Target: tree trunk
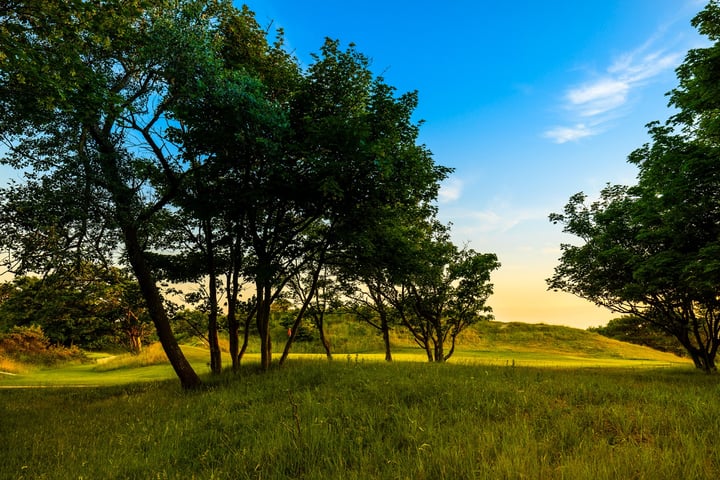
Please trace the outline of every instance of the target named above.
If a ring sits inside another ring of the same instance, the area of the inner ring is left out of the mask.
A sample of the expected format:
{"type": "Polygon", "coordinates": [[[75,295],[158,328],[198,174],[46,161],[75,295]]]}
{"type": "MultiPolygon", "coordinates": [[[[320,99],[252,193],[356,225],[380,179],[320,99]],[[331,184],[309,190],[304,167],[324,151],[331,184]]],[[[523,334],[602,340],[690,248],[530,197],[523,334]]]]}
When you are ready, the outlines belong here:
{"type": "Polygon", "coordinates": [[[215,261],[212,228],[209,220],[203,220],[203,226],[205,237],[205,244],[209,281],[209,305],[210,309],[208,317],[208,339],[210,354],[210,366],[212,374],[220,374],[222,370],[222,359],[218,335],[218,320],[217,279],[215,261]]]}
{"type": "Polygon", "coordinates": [[[392,362],[391,346],[390,341],[390,329],[389,324],[387,318],[387,314],[384,309],[381,309],[380,316],[382,337],[385,351],[385,362],[392,362]]]}
{"type": "Polygon", "coordinates": [[[232,370],[237,371],[239,367],[239,323],[236,316],[237,294],[237,279],[235,278],[231,279],[231,274],[227,276],[227,283],[228,307],[227,316],[229,343],[229,350],[231,361],[232,370]]]}
{"type": "Polygon", "coordinates": [[[237,371],[239,367],[240,362],[239,328],[239,324],[234,309],[228,308],[228,324],[229,346],[229,353],[231,357],[231,367],[233,371],[237,371]]]}
{"type": "Polygon", "coordinates": [[[324,322],[324,317],[321,313],[317,324],[321,343],[326,353],[327,360],[332,360],[333,358],[330,345],[325,333],[324,322]]]}
{"type": "Polygon", "coordinates": [[[313,297],[316,287],[316,280],[311,287],[310,293],[307,297],[300,310],[296,316],[296,318],[292,327],[282,355],[279,364],[282,365],[287,358],[289,354],[290,349],[299,330],[300,325],[306,311],[313,297]]]}
{"type": "Polygon", "coordinates": [[[210,352],[210,362],[211,372],[214,374],[220,374],[222,370],[222,357],[219,343],[218,332],[218,327],[217,286],[217,279],[212,275],[209,280],[210,284],[210,291],[209,293],[211,297],[210,304],[210,311],[208,317],[208,340],[210,352]]]}
{"type": "Polygon", "coordinates": [[[270,291],[272,287],[257,282],[257,305],[256,320],[259,336],[260,334],[261,362],[261,370],[269,370],[272,359],[272,347],[270,329],[270,309],[272,300],[270,291]]]}
{"type": "Polygon", "coordinates": [[[290,349],[294,341],[305,313],[316,294],[319,276],[322,266],[322,261],[320,261],[319,266],[313,273],[312,282],[309,291],[301,308],[297,315],[294,323],[292,327],[282,355],[279,363],[282,365],[289,354],[290,349]]]}
{"type": "Polygon", "coordinates": [[[172,331],[169,319],[153,274],[146,260],[138,235],[137,219],[133,214],[133,206],[137,204],[137,196],[134,190],[124,183],[117,161],[119,156],[110,138],[110,122],[107,122],[107,128],[103,129],[94,124],[86,125],[90,134],[99,145],[101,167],[105,185],[112,197],[115,211],[115,218],[122,233],[129,263],[136,277],[150,316],[155,326],[158,337],[169,360],[184,389],[193,389],[199,387],[202,382],[182,352],[172,331]]]}
{"type": "Polygon", "coordinates": [[[304,313],[306,305],[304,304],[300,311],[297,315],[293,325],[290,330],[290,334],[286,342],[283,352],[279,361],[279,365],[283,365],[289,354],[292,345],[299,329],[304,313]]]}
{"type": "Polygon", "coordinates": [[[433,345],[433,357],[434,355],[433,361],[437,363],[441,363],[444,362],[443,347],[442,343],[434,340],[433,345]]]}
{"type": "Polygon", "coordinates": [[[172,331],[169,319],[164,307],[162,298],[156,284],[155,280],[145,259],[134,227],[126,225],[122,227],[128,259],[138,281],[141,291],[146,302],[149,314],[155,326],[158,337],[169,360],[184,389],[193,389],[199,387],[202,382],[182,352],[172,331]]]}
{"type": "Polygon", "coordinates": [[[257,310],[257,303],[253,308],[247,315],[244,322],[243,337],[243,342],[237,357],[238,367],[247,349],[249,342],[250,327],[252,319],[255,317],[257,310]]]}
{"type": "Polygon", "coordinates": [[[129,345],[132,353],[136,355],[141,353],[142,349],[142,329],[131,326],[126,332],[128,336],[129,345]]]}

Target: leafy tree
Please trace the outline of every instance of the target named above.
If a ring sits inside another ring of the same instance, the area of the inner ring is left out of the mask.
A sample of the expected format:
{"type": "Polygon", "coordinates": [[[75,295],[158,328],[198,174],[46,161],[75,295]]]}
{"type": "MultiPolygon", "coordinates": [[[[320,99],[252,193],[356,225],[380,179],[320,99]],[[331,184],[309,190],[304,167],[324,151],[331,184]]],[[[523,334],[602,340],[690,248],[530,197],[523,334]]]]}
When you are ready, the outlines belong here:
{"type": "Polygon", "coordinates": [[[395,301],[404,325],[410,330],[417,344],[425,350],[429,361],[443,362],[450,358],[454,352],[457,337],[465,328],[479,321],[491,319],[491,308],[485,304],[492,292],[492,286],[489,282],[491,272],[500,267],[495,254],[480,254],[468,248],[460,250],[441,235],[423,246],[422,257],[404,282],[395,301]],[[446,344],[449,340],[450,348],[446,351],[446,344]]]}
{"type": "Polygon", "coordinates": [[[697,367],[709,371],[716,370],[715,359],[720,342],[720,303],[717,292],[720,281],[720,187],[717,110],[720,105],[717,82],[720,65],[719,47],[720,8],[714,0],[693,19],[693,25],[715,42],[714,46],[689,51],[684,63],[677,69],[680,86],[670,93],[671,103],[681,110],[663,126],[656,122],[648,125],[652,141],[631,153],[629,161],[638,166],[638,184],[632,187],[608,186],[601,192],[600,199],[588,205],[584,193],[573,196],[562,214],[551,214],[550,221],[562,223],[565,231],[582,238],[581,245],[562,245],[562,257],[553,277],[548,280],[550,288],[565,290],[613,310],[653,324],[675,338],[688,352],[697,367]]]}
{"type": "Polygon", "coordinates": [[[114,268],[107,269],[101,266],[83,264],[81,269],[50,274],[44,278],[29,276],[16,276],[12,281],[4,284],[3,291],[7,292],[7,299],[0,304],[0,325],[7,329],[17,326],[39,325],[51,343],[69,346],[74,345],[90,349],[99,348],[115,342],[118,337],[131,351],[140,352],[142,341],[148,338],[151,324],[137,282],[120,269],[114,268]]]}
{"type": "MultiPolygon", "coordinates": [[[[41,2],[16,2],[16,8],[2,11],[0,74],[0,131],[10,150],[3,162],[33,171],[33,181],[18,189],[20,199],[43,197],[41,214],[34,218],[12,201],[7,222],[21,227],[6,248],[21,255],[23,269],[39,268],[28,260],[66,257],[69,250],[81,259],[94,247],[99,260],[114,263],[120,244],[122,260],[130,264],[159,338],[184,388],[195,388],[200,382],[179,348],[156,280],[163,278],[208,279],[208,325],[213,371],[221,369],[217,337],[219,277],[227,279],[231,355],[235,367],[242,353],[237,336],[239,324],[235,317],[242,278],[251,279],[255,285],[254,305],[247,309],[246,323],[255,318],[261,344],[261,365],[266,370],[271,364],[270,308],[293,276],[317,259],[320,251],[333,249],[324,262],[350,249],[352,238],[374,227],[383,208],[425,208],[437,195],[438,183],[450,170],[435,165],[427,148],[417,144],[418,125],[409,120],[418,100],[415,92],[396,96],[394,89],[370,72],[368,59],[353,47],[342,50],[337,41],[327,40],[305,73],[283,48],[282,35],[270,46],[249,9],[235,10],[228,1],[113,0],[94,2],[49,0],[41,2]],[[190,224],[192,248],[182,249],[178,223],[190,224]],[[42,239],[29,247],[22,242],[35,237],[42,239]],[[62,193],[59,202],[51,201],[54,190],[62,193]]],[[[42,265],[44,272],[57,267],[42,265]]]]}
{"type": "Polygon", "coordinates": [[[17,326],[28,327],[34,325],[40,326],[51,343],[69,346],[77,345],[86,348],[96,348],[108,342],[113,333],[113,324],[98,311],[95,304],[97,290],[94,284],[85,283],[84,279],[77,278],[77,282],[53,276],[43,279],[23,276],[14,278],[12,283],[14,290],[10,297],[0,307],[0,317],[6,328],[17,326]]]}
{"type": "Polygon", "coordinates": [[[390,332],[394,325],[400,321],[398,289],[410,271],[416,268],[418,259],[422,257],[422,243],[419,239],[427,238],[433,230],[440,230],[444,228],[436,222],[425,217],[431,213],[421,208],[390,208],[383,209],[375,219],[373,226],[354,238],[349,255],[341,266],[341,281],[351,302],[351,306],[358,318],[379,331],[383,339],[386,361],[392,361],[390,338],[390,332]]]}
{"type": "Polygon", "coordinates": [[[190,239],[190,256],[200,254],[203,261],[193,269],[194,280],[207,284],[208,316],[208,337],[211,354],[211,369],[219,373],[221,359],[217,337],[220,288],[220,276],[225,278],[230,346],[233,368],[237,368],[240,359],[239,322],[237,318],[238,297],[249,267],[248,252],[250,247],[248,217],[260,195],[268,195],[257,182],[266,180],[263,172],[276,167],[281,173],[285,165],[273,163],[281,157],[281,143],[287,131],[287,103],[295,81],[300,75],[298,66],[283,49],[282,36],[271,46],[266,39],[267,34],[257,23],[253,14],[246,6],[239,10],[228,8],[218,17],[217,56],[212,64],[213,74],[207,76],[201,84],[192,86],[192,95],[185,96],[176,109],[176,117],[182,124],[176,135],[182,138],[190,162],[197,165],[185,183],[186,188],[175,201],[185,219],[181,224],[189,233],[182,241],[190,239]]]}
{"type": "Polygon", "coordinates": [[[142,351],[143,343],[147,342],[153,332],[152,323],[137,281],[129,276],[128,272],[112,267],[105,275],[104,285],[100,285],[99,298],[94,301],[101,315],[112,322],[114,332],[132,352],[137,354],[142,351]]]}

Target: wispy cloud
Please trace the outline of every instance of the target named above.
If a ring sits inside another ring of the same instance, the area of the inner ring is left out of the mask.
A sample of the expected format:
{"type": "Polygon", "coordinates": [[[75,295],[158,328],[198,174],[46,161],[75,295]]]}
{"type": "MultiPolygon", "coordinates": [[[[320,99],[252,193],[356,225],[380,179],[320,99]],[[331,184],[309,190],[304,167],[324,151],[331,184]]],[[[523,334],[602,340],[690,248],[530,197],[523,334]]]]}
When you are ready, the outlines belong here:
{"type": "Polygon", "coordinates": [[[600,132],[581,123],[573,126],[565,127],[556,127],[549,130],[544,133],[544,136],[551,139],[557,143],[564,143],[581,139],[582,138],[595,135],[600,132]]]}
{"type": "Polygon", "coordinates": [[[463,188],[463,183],[460,179],[454,178],[449,178],[440,184],[440,189],[438,195],[438,201],[441,203],[449,203],[453,202],[457,200],[461,197],[463,188]]]}
{"type": "Polygon", "coordinates": [[[569,88],[563,96],[563,106],[570,114],[572,126],[555,126],[545,131],[543,136],[560,144],[599,134],[605,131],[609,121],[622,115],[634,92],[662,73],[672,69],[680,63],[685,52],[654,48],[657,38],[653,37],[637,49],[619,56],[600,74],[589,80],[569,88]]]}
{"type": "Polygon", "coordinates": [[[631,88],[629,82],[622,80],[611,78],[604,78],[588,84],[572,89],[567,93],[566,98],[572,108],[582,117],[594,117],[615,109],[625,104],[629,92],[631,88]]]}

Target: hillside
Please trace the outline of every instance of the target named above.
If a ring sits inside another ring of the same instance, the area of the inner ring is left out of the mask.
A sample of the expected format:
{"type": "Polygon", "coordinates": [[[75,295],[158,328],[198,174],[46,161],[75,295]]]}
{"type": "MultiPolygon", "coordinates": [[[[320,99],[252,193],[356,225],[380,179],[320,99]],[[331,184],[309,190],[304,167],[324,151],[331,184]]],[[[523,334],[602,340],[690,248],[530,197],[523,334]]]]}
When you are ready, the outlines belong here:
{"type": "Polygon", "coordinates": [[[562,326],[539,324],[485,322],[475,326],[463,334],[456,348],[463,352],[469,351],[492,352],[500,354],[518,354],[523,357],[530,355],[537,355],[575,357],[594,359],[642,360],[676,363],[686,363],[688,360],[669,353],[658,351],[650,348],[608,338],[594,332],[562,326]]]}

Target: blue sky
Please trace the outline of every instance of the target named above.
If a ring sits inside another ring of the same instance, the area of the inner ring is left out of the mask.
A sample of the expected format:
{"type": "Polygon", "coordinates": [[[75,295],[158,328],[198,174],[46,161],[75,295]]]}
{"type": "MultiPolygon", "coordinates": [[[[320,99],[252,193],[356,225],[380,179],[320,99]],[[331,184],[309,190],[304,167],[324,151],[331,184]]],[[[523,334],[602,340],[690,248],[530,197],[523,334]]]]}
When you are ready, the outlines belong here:
{"type": "Polygon", "coordinates": [[[682,62],[688,49],[706,45],[689,21],[707,2],[695,0],[611,0],[419,1],[367,0],[362,2],[274,0],[247,1],[261,25],[284,28],[288,46],[305,65],[327,36],[356,46],[372,60],[372,69],[401,91],[418,90],[420,101],[416,116],[424,121],[420,140],[430,148],[437,163],[456,168],[454,175],[443,185],[439,201],[441,220],[453,223],[453,239],[479,251],[497,253],[503,265],[494,275],[495,293],[489,301],[498,320],[562,324],[584,328],[604,324],[615,315],[568,294],[546,291],[544,279],[550,276],[560,254],[559,243],[574,241],[547,220],[548,213],[561,211],[570,196],[579,191],[595,196],[606,183],[634,183],[636,171],[626,163],[627,154],[647,141],[645,125],[652,120],[665,120],[670,114],[665,93],[677,85],[674,69],[682,62]]]}

